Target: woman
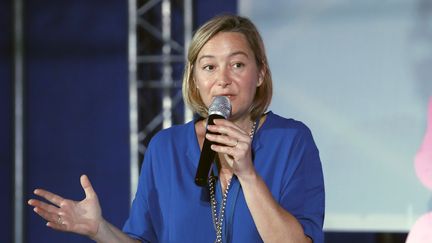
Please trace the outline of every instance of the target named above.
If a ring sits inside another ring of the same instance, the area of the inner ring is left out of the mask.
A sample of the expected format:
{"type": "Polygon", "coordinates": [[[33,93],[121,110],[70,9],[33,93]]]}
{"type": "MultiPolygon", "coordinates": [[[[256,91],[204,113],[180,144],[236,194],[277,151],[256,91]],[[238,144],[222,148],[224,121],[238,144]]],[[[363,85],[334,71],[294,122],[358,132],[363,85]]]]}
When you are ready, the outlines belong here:
{"type": "Polygon", "coordinates": [[[35,207],[35,212],[48,221],[47,225],[52,228],[86,235],[99,242],[215,242],[277,242],[323,242],[324,188],[321,164],[318,152],[309,129],[300,122],[280,117],[270,112],[265,113],[271,101],[272,89],[272,80],[262,40],[255,26],[247,19],[239,16],[225,15],[211,19],[197,31],[191,43],[183,80],[183,94],[186,103],[201,117],[184,125],[174,126],[155,135],[146,152],[138,188],[129,217],[122,231],[116,228],[103,219],[97,197],[87,177],[81,176],[81,183],[87,196],[82,202],[74,202],[40,189],[35,190],[35,194],[45,198],[56,206],[32,199],[28,203],[35,207]],[[213,171],[218,178],[209,180],[209,188],[200,188],[193,183],[202,145],[205,138],[216,143],[210,147],[217,153],[215,161],[217,166],[213,171]],[[215,96],[227,96],[231,102],[232,113],[228,120],[219,119],[207,129],[215,134],[206,134],[206,121],[208,108],[215,96]],[[178,143],[178,137],[185,139],[178,143]]]}

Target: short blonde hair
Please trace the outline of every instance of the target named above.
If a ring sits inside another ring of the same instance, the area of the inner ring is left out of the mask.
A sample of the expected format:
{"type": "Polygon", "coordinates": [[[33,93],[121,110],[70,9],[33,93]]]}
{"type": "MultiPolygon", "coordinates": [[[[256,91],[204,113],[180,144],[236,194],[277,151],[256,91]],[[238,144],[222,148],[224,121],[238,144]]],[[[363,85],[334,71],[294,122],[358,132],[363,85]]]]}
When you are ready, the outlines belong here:
{"type": "Polygon", "coordinates": [[[262,84],[258,87],[251,108],[250,106],[251,119],[254,120],[261,116],[267,109],[270,104],[272,97],[272,80],[263,42],[261,37],[255,25],[248,19],[244,17],[233,15],[222,15],[213,18],[199,28],[194,35],[189,47],[187,60],[184,71],[183,77],[182,90],[184,102],[191,108],[193,112],[197,113],[202,117],[208,117],[208,109],[202,100],[193,77],[193,69],[199,53],[202,48],[212,37],[221,32],[234,32],[241,33],[245,36],[250,48],[254,53],[258,70],[263,73],[262,80],[262,84]]]}

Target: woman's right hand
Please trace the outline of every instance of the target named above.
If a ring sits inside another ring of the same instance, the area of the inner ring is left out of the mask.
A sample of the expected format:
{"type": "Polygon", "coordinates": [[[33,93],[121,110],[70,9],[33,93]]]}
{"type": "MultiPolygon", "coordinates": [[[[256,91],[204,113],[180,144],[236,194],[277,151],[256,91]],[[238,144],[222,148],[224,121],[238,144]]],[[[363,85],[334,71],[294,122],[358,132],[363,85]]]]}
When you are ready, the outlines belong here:
{"type": "Polygon", "coordinates": [[[67,199],[65,199],[58,195],[42,189],[36,189],[34,193],[50,202],[51,204],[35,199],[29,199],[28,204],[34,207],[34,211],[43,218],[48,221],[47,226],[57,230],[76,233],[85,235],[91,238],[94,238],[98,232],[100,226],[104,220],[101,213],[101,208],[96,194],[87,176],[83,174],[80,178],[81,185],[85,193],[85,198],[81,201],[74,201],[67,199]]]}

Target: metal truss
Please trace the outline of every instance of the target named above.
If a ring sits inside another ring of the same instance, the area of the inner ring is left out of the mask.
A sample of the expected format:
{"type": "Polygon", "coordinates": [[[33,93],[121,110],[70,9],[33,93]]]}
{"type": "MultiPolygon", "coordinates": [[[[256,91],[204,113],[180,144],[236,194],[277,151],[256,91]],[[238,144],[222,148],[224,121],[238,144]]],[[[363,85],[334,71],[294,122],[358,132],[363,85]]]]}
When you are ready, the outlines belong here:
{"type": "Polygon", "coordinates": [[[192,0],[129,0],[129,60],[130,124],[131,138],[130,142],[131,150],[131,194],[137,190],[139,167],[151,137],[159,130],[170,127],[174,124],[183,123],[192,119],[192,114],[190,110],[184,107],[181,89],[182,75],[186,53],[185,46],[189,45],[192,34],[192,0]]]}
{"type": "Polygon", "coordinates": [[[13,242],[20,243],[25,242],[24,233],[25,218],[24,212],[25,212],[23,203],[25,199],[24,186],[24,141],[25,131],[24,126],[25,102],[24,91],[25,85],[23,73],[24,73],[24,27],[24,0],[13,1],[13,40],[14,38],[13,55],[14,93],[13,92],[14,100],[14,112],[13,116],[14,122],[14,137],[13,141],[14,167],[13,186],[14,184],[13,203],[14,207],[13,238],[13,242]]]}

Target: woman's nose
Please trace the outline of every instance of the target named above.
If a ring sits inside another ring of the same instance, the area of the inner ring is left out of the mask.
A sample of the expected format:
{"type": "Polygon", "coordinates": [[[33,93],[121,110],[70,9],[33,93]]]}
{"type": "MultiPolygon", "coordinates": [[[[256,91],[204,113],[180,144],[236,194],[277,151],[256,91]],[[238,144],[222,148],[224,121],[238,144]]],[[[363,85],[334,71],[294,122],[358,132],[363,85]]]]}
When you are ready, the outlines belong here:
{"type": "Polygon", "coordinates": [[[230,84],[232,83],[229,73],[230,72],[226,69],[228,68],[221,68],[218,73],[217,78],[217,84],[223,87],[225,87],[230,84]]]}

